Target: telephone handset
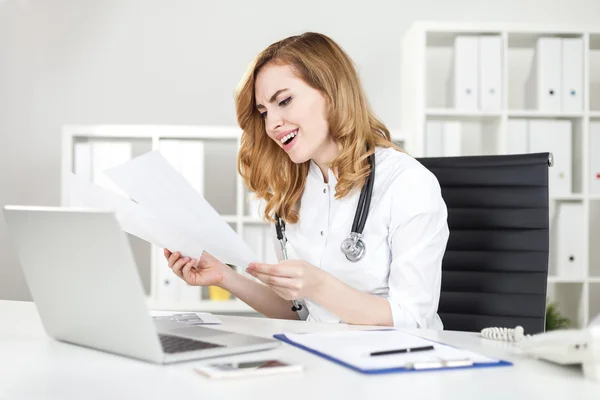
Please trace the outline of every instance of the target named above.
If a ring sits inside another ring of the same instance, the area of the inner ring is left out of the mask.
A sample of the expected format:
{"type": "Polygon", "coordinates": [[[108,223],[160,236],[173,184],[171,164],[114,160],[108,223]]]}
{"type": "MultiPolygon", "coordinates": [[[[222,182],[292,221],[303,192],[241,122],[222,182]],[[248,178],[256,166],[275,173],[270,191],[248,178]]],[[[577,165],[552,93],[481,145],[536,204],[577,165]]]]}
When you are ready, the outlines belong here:
{"type": "MultiPolygon", "coordinates": [[[[509,328],[505,328],[495,327],[486,328],[481,331],[481,335],[486,338],[491,339],[503,341],[515,342],[519,342],[525,337],[524,333],[524,329],[522,326],[518,326],[513,329],[509,328]]],[[[528,338],[531,335],[527,335],[528,338]]]]}
{"type": "Polygon", "coordinates": [[[584,329],[574,329],[558,330],[531,335],[525,335],[523,327],[519,326],[513,329],[505,328],[486,328],[481,331],[481,336],[489,339],[515,342],[515,348],[520,350],[523,354],[564,365],[573,364],[583,364],[583,373],[590,379],[600,382],[600,314],[584,329]]]}

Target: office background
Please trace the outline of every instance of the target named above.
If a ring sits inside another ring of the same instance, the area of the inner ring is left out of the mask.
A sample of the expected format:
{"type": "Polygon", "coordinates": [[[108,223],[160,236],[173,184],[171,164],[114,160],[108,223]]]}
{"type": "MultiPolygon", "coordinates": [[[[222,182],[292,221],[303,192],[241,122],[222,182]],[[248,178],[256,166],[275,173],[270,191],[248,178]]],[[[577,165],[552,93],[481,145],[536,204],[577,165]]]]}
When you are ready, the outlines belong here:
{"type": "MultiPolygon", "coordinates": [[[[418,3],[406,1],[306,1],[299,3],[230,1],[214,2],[204,1],[114,0],[101,2],[66,0],[0,0],[0,204],[60,205],[60,129],[63,124],[113,124],[232,125],[236,123],[233,101],[234,88],[254,55],[270,43],[289,35],[311,30],[325,33],[342,45],[356,63],[369,99],[375,111],[390,128],[400,128],[400,94],[401,42],[403,34],[414,20],[543,22],[587,26],[600,25],[600,2],[593,0],[570,0],[444,1],[424,0],[418,3]]],[[[13,251],[8,241],[5,223],[0,215],[0,299],[29,300],[30,296],[13,251]]]]}

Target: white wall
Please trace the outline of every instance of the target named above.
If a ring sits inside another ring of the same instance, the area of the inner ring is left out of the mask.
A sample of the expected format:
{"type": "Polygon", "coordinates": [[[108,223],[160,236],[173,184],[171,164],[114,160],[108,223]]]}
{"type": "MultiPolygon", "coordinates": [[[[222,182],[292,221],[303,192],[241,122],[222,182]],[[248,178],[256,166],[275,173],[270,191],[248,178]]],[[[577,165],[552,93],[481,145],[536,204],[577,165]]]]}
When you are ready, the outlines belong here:
{"type": "MultiPolygon", "coordinates": [[[[455,0],[377,0],[363,1],[333,0],[274,1],[112,0],[0,0],[0,205],[11,204],[59,205],[60,126],[64,124],[235,124],[233,93],[236,85],[248,63],[257,52],[272,42],[289,35],[311,30],[324,32],[342,45],[356,62],[370,100],[376,112],[390,128],[399,128],[400,53],[401,36],[414,20],[539,21],[590,26],[600,24],[600,2],[596,0],[455,0]]],[[[0,299],[29,299],[29,294],[7,237],[4,221],[0,215],[0,299]]]]}

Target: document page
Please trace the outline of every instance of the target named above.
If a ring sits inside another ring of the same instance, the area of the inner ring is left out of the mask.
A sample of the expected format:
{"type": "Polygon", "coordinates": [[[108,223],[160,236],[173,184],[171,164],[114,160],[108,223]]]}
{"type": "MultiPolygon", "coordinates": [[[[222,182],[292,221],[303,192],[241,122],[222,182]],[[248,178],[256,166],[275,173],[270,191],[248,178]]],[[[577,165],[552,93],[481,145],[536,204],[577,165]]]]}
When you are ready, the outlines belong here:
{"type": "Polygon", "coordinates": [[[105,174],[119,186],[133,201],[108,190],[101,188],[73,175],[70,181],[70,198],[72,206],[88,207],[114,210],[123,229],[128,232],[162,248],[167,248],[172,251],[180,251],[183,255],[198,259],[204,249],[222,262],[244,267],[259,260],[253,251],[216,211],[168,162],[157,150],[137,157],[122,165],[106,170],[105,174]]]}
{"type": "Polygon", "coordinates": [[[432,362],[470,359],[474,363],[492,363],[500,361],[468,351],[435,342],[410,334],[395,330],[374,330],[369,331],[324,332],[301,334],[284,334],[287,338],[296,343],[329,356],[360,369],[366,370],[409,367],[413,362],[432,362]],[[426,351],[402,353],[379,356],[370,356],[373,352],[410,348],[434,345],[434,350],[426,351]]]}

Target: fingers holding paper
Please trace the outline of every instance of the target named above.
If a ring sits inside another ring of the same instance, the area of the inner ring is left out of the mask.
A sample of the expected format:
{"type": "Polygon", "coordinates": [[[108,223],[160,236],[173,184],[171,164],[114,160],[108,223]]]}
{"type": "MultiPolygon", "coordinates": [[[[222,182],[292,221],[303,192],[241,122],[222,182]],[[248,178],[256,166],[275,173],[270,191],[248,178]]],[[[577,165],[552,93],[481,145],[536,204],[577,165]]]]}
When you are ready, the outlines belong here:
{"type": "Polygon", "coordinates": [[[278,264],[250,263],[246,271],[252,276],[258,279],[277,293],[281,297],[287,300],[295,300],[304,297],[310,297],[317,290],[322,280],[323,271],[309,263],[301,260],[285,260],[278,264]]]}
{"type": "Polygon", "coordinates": [[[189,257],[182,257],[179,252],[172,252],[165,248],[164,255],[168,262],[169,268],[178,276],[190,285],[197,286],[204,286],[219,285],[222,281],[224,275],[230,268],[205,251],[199,260],[189,257]]]}

